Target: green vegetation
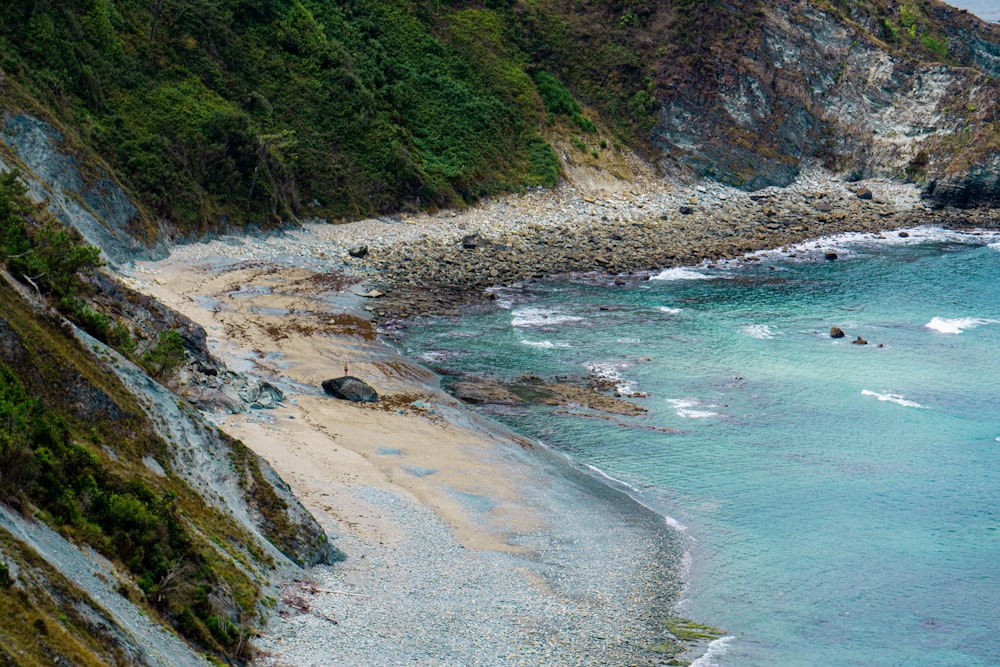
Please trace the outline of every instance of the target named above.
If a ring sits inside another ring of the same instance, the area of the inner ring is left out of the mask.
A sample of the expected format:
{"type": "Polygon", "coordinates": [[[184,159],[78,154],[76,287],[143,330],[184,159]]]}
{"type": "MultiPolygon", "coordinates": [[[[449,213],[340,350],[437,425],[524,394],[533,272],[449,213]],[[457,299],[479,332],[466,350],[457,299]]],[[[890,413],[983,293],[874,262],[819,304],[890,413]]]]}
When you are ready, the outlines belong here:
{"type": "MultiPolygon", "coordinates": [[[[402,1],[272,0],[263,4],[237,0],[161,0],[155,3],[57,0],[13,0],[0,6],[0,68],[10,75],[3,83],[12,99],[32,111],[44,108],[79,142],[93,146],[142,202],[147,219],[159,214],[194,232],[225,223],[272,225],[301,215],[352,217],[392,210],[462,204],[493,192],[554,181],[538,147],[541,100],[527,69],[529,57],[513,45],[508,29],[514,15],[504,2],[492,9],[457,8],[402,1]]],[[[588,132],[594,127],[574,103],[573,121],[588,132]]]]}
{"type": "Polygon", "coordinates": [[[570,118],[575,125],[587,132],[596,132],[596,127],[591,120],[582,115],[581,107],[564,86],[553,76],[547,72],[539,70],[533,73],[533,77],[546,110],[554,116],[559,115],[564,115],[570,118]]]}
{"type": "Polygon", "coordinates": [[[139,363],[155,378],[160,378],[168,374],[183,364],[185,360],[184,340],[176,330],[161,331],[155,345],[140,356],[139,363]]]}
{"type": "Polygon", "coordinates": [[[37,515],[69,538],[90,545],[125,568],[135,580],[137,601],[174,624],[181,632],[207,650],[230,657],[248,657],[245,639],[254,618],[259,585],[229,559],[249,562],[245,552],[254,542],[175,478],[159,478],[144,469],[142,456],[166,459],[166,445],[156,437],[116,379],[97,368],[73,337],[57,327],[32,320],[29,309],[7,286],[0,286],[0,336],[19,351],[0,360],[0,474],[5,502],[37,508],[37,515]],[[206,534],[225,546],[221,551],[207,542],[206,534]]]}
{"type": "MultiPolygon", "coordinates": [[[[259,585],[248,575],[248,563],[268,560],[231,521],[209,507],[178,479],[156,477],[145,468],[142,457],[167,460],[166,444],[159,439],[123,387],[60,324],[60,318],[40,319],[8,284],[0,282],[0,475],[0,502],[27,508],[70,539],[90,545],[128,571],[134,580],[134,601],[162,616],[192,641],[214,654],[240,659],[249,657],[248,635],[259,596],[259,585]],[[222,549],[207,543],[208,535],[224,544],[222,549]]],[[[90,308],[84,298],[91,289],[85,275],[99,265],[97,250],[84,244],[28,198],[15,173],[0,175],[0,247],[10,273],[82,326],[110,338],[132,343],[123,325],[90,308]]],[[[184,343],[177,331],[168,330],[138,359],[154,377],[163,377],[184,360],[184,343]]],[[[5,564],[0,576],[0,588],[6,588],[11,576],[5,564]]],[[[55,635],[59,619],[38,620],[55,635]]],[[[282,507],[275,507],[271,521],[279,524],[282,507]]],[[[284,534],[295,535],[285,516],[284,534]]]]}

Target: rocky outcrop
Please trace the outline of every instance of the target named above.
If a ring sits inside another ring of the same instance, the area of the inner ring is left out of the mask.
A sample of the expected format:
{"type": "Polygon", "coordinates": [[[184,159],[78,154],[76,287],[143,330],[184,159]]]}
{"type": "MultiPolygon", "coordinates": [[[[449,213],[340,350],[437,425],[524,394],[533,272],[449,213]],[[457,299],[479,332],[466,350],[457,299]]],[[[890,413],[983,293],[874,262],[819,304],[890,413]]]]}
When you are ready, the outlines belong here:
{"type": "Polygon", "coordinates": [[[950,176],[942,174],[941,179],[934,179],[929,182],[925,191],[925,198],[935,206],[950,206],[964,209],[986,207],[993,208],[1000,207],[1000,153],[990,157],[987,162],[950,176]]]}
{"type": "Polygon", "coordinates": [[[322,382],[322,388],[327,395],[336,398],[356,402],[378,402],[378,395],[374,388],[358,378],[348,375],[343,377],[329,379],[322,382]]]}
{"type": "MultiPolygon", "coordinates": [[[[752,19],[754,27],[717,43],[700,78],[689,71],[675,76],[691,78],[688,85],[668,85],[658,98],[661,106],[654,137],[668,164],[687,166],[700,175],[752,190],[771,185],[786,185],[794,179],[804,159],[820,156],[828,168],[855,177],[885,176],[922,181],[937,178],[937,184],[927,194],[940,205],[991,206],[1000,201],[995,179],[997,140],[983,136],[971,141],[976,129],[997,121],[984,115],[1000,91],[1000,30],[959,12],[937,8],[940,25],[928,26],[911,41],[946,49],[947,57],[936,57],[937,62],[923,62],[885,40],[898,33],[899,8],[881,17],[857,4],[849,15],[832,6],[787,1],[761,4],[752,19]]],[[[713,11],[720,16],[741,10],[720,6],[713,11]]]]}
{"type": "Polygon", "coordinates": [[[99,350],[114,361],[112,367],[120,380],[138,401],[161,437],[169,443],[170,469],[202,496],[208,504],[235,518],[247,531],[256,536],[262,546],[276,557],[283,557],[302,565],[332,562],[344,556],[331,547],[322,529],[285,484],[263,460],[204,421],[199,414],[178,403],[176,395],[148,376],[144,371],[122,356],[81,331],[76,331],[86,347],[99,350]],[[262,494],[272,503],[276,498],[279,509],[263,507],[262,494]],[[266,514],[275,511],[283,513],[283,519],[266,514]],[[275,534],[275,526],[280,526],[281,534],[275,534]],[[270,490],[258,485],[269,484],[270,490]]]}
{"type": "Polygon", "coordinates": [[[114,265],[127,263],[135,259],[150,259],[166,257],[166,249],[161,246],[149,248],[136,238],[144,236],[140,222],[140,211],[130,197],[111,175],[94,165],[88,165],[88,176],[84,176],[82,163],[66,148],[64,136],[51,125],[31,115],[4,113],[0,121],[0,143],[4,143],[16,159],[0,162],[0,169],[21,168],[32,196],[39,201],[47,201],[49,210],[65,224],[78,230],[87,242],[101,249],[108,262],[114,265]]]}

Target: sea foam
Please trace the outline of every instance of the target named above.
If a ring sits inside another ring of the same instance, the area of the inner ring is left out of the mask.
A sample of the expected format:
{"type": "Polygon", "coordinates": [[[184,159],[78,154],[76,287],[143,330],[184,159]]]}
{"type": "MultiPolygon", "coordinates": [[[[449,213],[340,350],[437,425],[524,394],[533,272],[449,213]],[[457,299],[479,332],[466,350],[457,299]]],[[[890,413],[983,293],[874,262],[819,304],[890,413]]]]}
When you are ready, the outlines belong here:
{"type": "Polygon", "coordinates": [[[511,325],[515,327],[522,327],[551,326],[555,325],[582,321],[583,318],[575,316],[539,308],[519,308],[511,311],[512,317],[511,325]]]}
{"type": "Polygon", "coordinates": [[[680,308],[676,308],[670,307],[662,306],[657,309],[661,312],[669,314],[678,314],[682,311],[680,308]]]}
{"type": "Polygon", "coordinates": [[[865,389],[861,393],[862,395],[875,397],[880,401],[885,401],[892,402],[905,407],[924,408],[925,406],[913,401],[907,399],[901,395],[886,393],[884,394],[865,389]]]}
{"type": "Polygon", "coordinates": [[[649,278],[652,280],[675,281],[682,280],[703,280],[712,279],[713,276],[698,272],[693,269],[685,267],[665,269],[658,274],[649,278]]]}
{"type": "Polygon", "coordinates": [[[763,340],[775,338],[775,334],[768,325],[755,324],[753,325],[747,325],[742,328],[741,332],[750,337],[763,340]]]}
{"type": "Polygon", "coordinates": [[[535,347],[543,349],[563,349],[571,347],[568,343],[554,343],[548,340],[533,341],[521,339],[521,343],[526,346],[535,347]]]}
{"type": "Polygon", "coordinates": [[[699,407],[704,407],[702,403],[696,399],[690,398],[685,398],[681,399],[668,399],[668,401],[674,408],[677,415],[683,418],[698,419],[717,417],[718,413],[707,410],[693,409],[699,407]]]}
{"type": "Polygon", "coordinates": [[[623,363],[603,362],[592,362],[585,365],[595,379],[612,384],[615,386],[617,392],[627,395],[637,392],[637,384],[624,378],[619,371],[627,365],[623,363]]]}
{"type": "Polygon", "coordinates": [[[718,664],[716,658],[726,653],[729,643],[735,638],[732,636],[726,636],[715,640],[710,643],[705,653],[697,659],[690,663],[690,667],[713,667],[718,664]]]}
{"type": "Polygon", "coordinates": [[[947,318],[935,317],[925,325],[925,327],[942,333],[951,334],[961,334],[967,329],[973,328],[980,325],[998,323],[997,320],[978,318],[947,318]]]}

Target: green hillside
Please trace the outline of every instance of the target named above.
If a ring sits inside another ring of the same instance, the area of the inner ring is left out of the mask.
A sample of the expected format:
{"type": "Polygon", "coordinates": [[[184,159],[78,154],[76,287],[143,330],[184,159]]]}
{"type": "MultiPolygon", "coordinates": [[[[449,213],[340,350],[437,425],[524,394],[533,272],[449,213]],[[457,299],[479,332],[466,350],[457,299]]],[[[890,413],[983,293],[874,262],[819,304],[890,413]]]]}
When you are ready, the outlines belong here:
{"type": "MultiPolygon", "coordinates": [[[[26,110],[54,122],[83,155],[92,148],[142,204],[145,233],[160,216],[187,234],[251,222],[264,227],[298,217],[352,218],[400,210],[462,205],[492,193],[555,183],[560,166],[546,139],[592,133],[595,121],[616,138],[655,161],[663,145],[654,132],[660,110],[676,103],[711,110],[723,102],[727,80],[749,74],[769,81],[775,74],[756,70],[762,38],[769,29],[764,12],[789,10],[760,0],[485,0],[481,2],[413,0],[10,0],[0,5],[0,80],[6,111],[26,110]]],[[[905,59],[972,66],[975,56],[953,38],[956,29],[971,22],[935,1],[821,0],[812,7],[855,33],[855,39],[905,59]]],[[[791,149],[769,136],[757,152],[781,154],[791,149]]],[[[741,144],[750,138],[741,129],[712,139],[741,144]]],[[[818,129],[810,145],[823,140],[818,129]]]]}

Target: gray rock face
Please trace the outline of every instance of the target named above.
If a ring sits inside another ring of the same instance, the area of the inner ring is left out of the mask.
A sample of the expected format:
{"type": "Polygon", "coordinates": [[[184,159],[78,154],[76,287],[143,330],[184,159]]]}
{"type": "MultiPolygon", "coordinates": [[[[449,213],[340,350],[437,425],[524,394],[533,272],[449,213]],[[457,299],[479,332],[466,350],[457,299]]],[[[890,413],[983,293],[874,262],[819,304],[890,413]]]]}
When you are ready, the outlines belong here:
{"type": "MultiPolygon", "coordinates": [[[[24,175],[32,197],[38,200],[48,200],[50,211],[64,223],[78,230],[87,242],[101,249],[109,263],[119,265],[138,259],[158,259],[167,255],[164,248],[149,249],[132,236],[130,228],[139,214],[139,210],[122,188],[109,177],[100,178],[89,184],[82,177],[77,159],[64,151],[64,138],[54,127],[31,115],[6,113],[0,121],[0,141],[10,147],[30,172],[24,175]]],[[[8,167],[0,162],[0,168],[8,167]]]]}
{"type": "Polygon", "coordinates": [[[694,82],[670,86],[658,98],[660,109],[654,135],[667,162],[687,167],[699,175],[749,189],[787,185],[798,175],[803,159],[819,156],[829,169],[861,179],[874,176],[897,177],[901,174],[919,182],[933,177],[948,187],[932,196],[938,204],[963,207],[1000,205],[995,166],[976,172],[983,160],[969,134],[992,120],[979,110],[992,108],[1000,87],[1000,30],[959,16],[957,10],[936,7],[949,38],[948,58],[961,66],[910,60],[879,44],[880,25],[862,12],[845,19],[837,9],[823,9],[816,3],[762,2],[758,27],[744,35],[735,35],[722,48],[733,55],[705,65],[711,72],[694,82]],[[958,98],[964,111],[955,112],[958,98]]]}
{"type": "Polygon", "coordinates": [[[377,392],[369,385],[360,379],[353,376],[344,376],[344,377],[329,379],[322,382],[322,388],[327,395],[340,399],[358,402],[376,402],[378,398],[377,392]]]}
{"type": "Polygon", "coordinates": [[[930,181],[924,193],[924,198],[937,207],[950,206],[963,209],[981,207],[1000,208],[1000,156],[993,155],[988,162],[963,173],[930,181]]]}

